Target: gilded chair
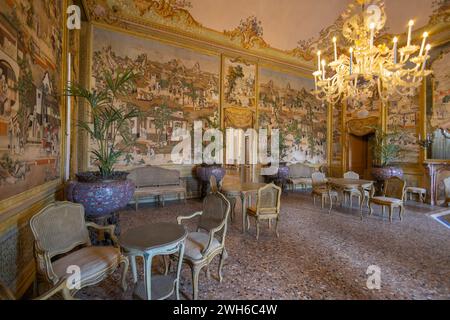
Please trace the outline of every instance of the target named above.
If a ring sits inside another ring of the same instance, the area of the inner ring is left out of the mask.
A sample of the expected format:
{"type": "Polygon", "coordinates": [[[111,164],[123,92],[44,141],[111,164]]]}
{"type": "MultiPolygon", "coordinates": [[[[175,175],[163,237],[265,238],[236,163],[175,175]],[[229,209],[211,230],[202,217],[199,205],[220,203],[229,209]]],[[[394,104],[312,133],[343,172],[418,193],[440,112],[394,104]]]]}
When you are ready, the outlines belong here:
{"type": "Polygon", "coordinates": [[[56,202],[46,207],[31,218],[30,223],[31,229],[35,239],[34,246],[34,251],[37,264],[37,279],[42,280],[52,286],[56,285],[59,281],[67,276],[71,266],[78,266],[80,270],[80,280],[78,289],[73,289],[70,293],[75,294],[77,290],[87,286],[95,285],[111,274],[118,268],[119,264],[123,264],[122,287],[126,291],[126,275],[129,263],[127,258],[123,256],[117,244],[117,240],[114,234],[115,225],[101,226],[91,222],[85,222],[84,209],[82,205],[69,202],[56,202]],[[92,228],[100,232],[105,232],[109,234],[115,246],[96,247],[91,245],[88,228],[92,228]]]}
{"type": "Polygon", "coordinates": [[[398,177],[391,177],[385,181],[384,189],[382,196],[377,196],[369,198],[369,215],[372,215],[373,211],[372,205],[374,204],[382,206],[382,212],[383,216],[385,207],[389,207],[389,219],[392,223],[392,214],[394,208],[399,208],[399,217],[402,221],[402,216],[404,212],[404,198],[405,194],[406,182],[398,177]]]}
{"type": "Polygon", "coordinates": [[[322,209],[324,208],[324,204],[326,199],[328,199],[331,194],[332,199],[333,198],[337,198],[335,199],[338,200],[338,193],[334,190],[329,190],[329,186],[327,184],[327,180],[324,173],[320,172],[315,172],[311,174],[312,182],[312,198],[313,196],[314,206],[316,203],[316,198],[318,195],[321,199],[321,205],[322,209]]]}
{"type": "MultiPolygon", "coordinates": [[[[52,288],[43,294],[35,298],[34,300],[46,300],[58,296],[62,297],[65,300],[75,300],[72,295],[71,295],[67,285],[67,279],[63,278],[52,288]]],[[[9,289],[9,288],[0,281],[0,300],[17,300],[13,293],[9,289]]]]}
{"type": "Polygon", "coordinates": [[[192,274],[193,297],[194,301],[198,299],[198,288],[199,274],[202,268],[206,266],[208,279],[210,277],[209,268],[210,262],[218,255],[220,255],[220,260],[218,270],[219,281],[222,282],[223,278],[222,273],[223,263],[227,256],[225,245],[225,240],[227,229],[227,222],[230,211],[230,203],[220,192],[207,194],[203,202],[203,211],[196,212],[189,216],[181,216],[177,217],[178,224],[182,224],[184,220],[188,220],[193,218],[199,216],[199,220],[195,232],[189,232],[186,241],[183,261],[190,266],[192,274]]]}
{"type": "Polygon", "coordinates": [[[445,196],[445,202],[447,205],[448,207],[450,204],[450,177],[448,177],[442,182],[444,182],[445,196]]]}
{"type": "Polygon", "coordinates": [[[274,184],[272,183],[259,189],[257,198],[256,207],[249,207],[247,210],[247,222],[248,230],[250,227],[250,218],[254,218],[256,222],[256,239],[259,240],[260,227],[259,225],[261,220],[268,220],[269,230],[271,227],[271,222],[274,218],[276,220],[275,225],[275,233],[279,238],[278,227],[280,212],[281,197],[282,189],[274,184]]]}
{"type": "MultiPolygon", "coordinates": [[[[346,196],[348,196],[350,203],[350,207],[352,207],[353,197],[357,197],[359,203],[361,200],[361,193],[358,189],[352,188],[347,189],[347,188],[343,190],[344,196],[344,201],[346,201],[346,196]]],[[[343,178],[346,179],[350,179],[359,180],[360,178],[359,174],[355,172],[351,171],[347,171],[349,172],[344,173],[343,178]]],[[[371,190],[371,186],[372,185],[368,186],[363,189],[364,191],[365,198],[369,199],[371,190]]]]}

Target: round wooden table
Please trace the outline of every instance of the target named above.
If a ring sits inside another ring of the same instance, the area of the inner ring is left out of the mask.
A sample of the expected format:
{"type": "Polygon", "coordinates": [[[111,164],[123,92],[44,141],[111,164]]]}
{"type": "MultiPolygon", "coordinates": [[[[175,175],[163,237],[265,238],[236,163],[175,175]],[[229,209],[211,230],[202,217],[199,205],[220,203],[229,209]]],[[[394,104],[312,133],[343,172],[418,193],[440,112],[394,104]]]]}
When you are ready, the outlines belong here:
{"type": "Polygon", "coordinates": [[[130,229],[119,238],[119,242],[125,253],[130,259],[133,275],[134,283],[138,283],[136,265],[136,256],[143,256],[144,264],[144,281],[137,284],[134,294],[137,297],[144,300],[149,300],[153,299],[158,300],[164,299],[172,295],[175,289],[177,299],[179,299],[179,279],[184,252],[185,242],[187,235],[187,231],[184,226],[173,223],[155,223],[130,229]],[[152,266],[152,258],[157,255],[168,255],[178,253],[178,264],[176,276],[167,274],[152,276],[151,272],[152,266]]]}
{"type": "MultiPolygon", "coordinates": [[[[246,225],[247,199],[253,195],[256,195],[258,190],[266,185],[265,183],[237,183],[235,184],[223,185],[221,191],[227,198],[240,198],[242,205],[242,233],[245,233],[246,225]]],[[[232,217],[234,214],[235,208],[232,206],[232,217]]]]}

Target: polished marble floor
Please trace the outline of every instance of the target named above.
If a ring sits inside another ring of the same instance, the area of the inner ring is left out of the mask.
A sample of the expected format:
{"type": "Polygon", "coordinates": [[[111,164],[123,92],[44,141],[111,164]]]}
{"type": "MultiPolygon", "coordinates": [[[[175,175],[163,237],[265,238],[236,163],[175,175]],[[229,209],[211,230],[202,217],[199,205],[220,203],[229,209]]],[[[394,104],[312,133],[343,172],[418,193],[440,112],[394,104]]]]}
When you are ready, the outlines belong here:
{"type": "MultiPolygon", "coordinates": [[[[248,234],[241,234],[240,208],[238,208],[235,221],[230,224],[226,244],[229,255],[224,267],[224,280],[221,284],[215,279],[218,261],[213,261],[211,268],[212,277],[208,280],[204,272],[200,274],[199,299],[450,299],[450,230],[429,216],[446,208],[434,208],[412,201],[407,202],[405,218],[401,223],[395,215],[393,223],[389,223],[387,216],[381,217],[381,210],[377,207],[374,215],[360,220],[358,210],[338,207],[330,213],[313,204],[310,195],[304,191],[283,195],[280,229],[280,238],[276,238],[273,231],[263,226],[259,241],[255,241],[255,228],[253,224],[248,234]],[[380,267],[381,289],[367,289],[367,269],[373,265],[380,267]]],[[[201,210],[201,200],[190,200],[185,204],[176,202],[168,203],[163,209],[152,204],[143,205],[137,213],[131,208],[120,213],[122,233],[133,226],[160,221],[176,221],[176,216],[201,210]]],[[[133,284],[129,273],[129,289],[123,293],[117,283],[121,272],[117,272],[97,286],[81,290],[76,297],[83,299],[132,299],[133,284]]],[[[183,299],[191,299],[191,287],[190,270],[186,265],[182,271],[181,290],[183,299]]]]}

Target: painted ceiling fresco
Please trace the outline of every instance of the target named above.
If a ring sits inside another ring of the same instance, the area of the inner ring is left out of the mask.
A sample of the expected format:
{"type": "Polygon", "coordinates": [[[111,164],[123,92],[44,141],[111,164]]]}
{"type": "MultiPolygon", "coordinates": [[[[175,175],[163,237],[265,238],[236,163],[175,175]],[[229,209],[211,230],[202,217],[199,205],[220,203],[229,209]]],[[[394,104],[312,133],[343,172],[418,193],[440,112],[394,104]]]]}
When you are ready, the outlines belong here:
{"type": "MultiPolygon", "coordinates": [[[[340,33],[342,21],[341,15],[351,3],[359,10],[358,0],[224,0],[85,0],[91,19],[102,22],[111,23],[137,22],[141,24],[162,25],[192,36],[222,44],[236,46],[293,63],[312,64],[316,50],[329,42],[330,35],[340,33]]],[[[388,17],[386,34],[400,34],[405,32],[409,18],[415,19],[415,29],[419,30],[426,26],[450,22],[450,0],[385,0],[385,9],[388,17]]],[[[373,0],[367,0],[369,5],[373,0]]]]}

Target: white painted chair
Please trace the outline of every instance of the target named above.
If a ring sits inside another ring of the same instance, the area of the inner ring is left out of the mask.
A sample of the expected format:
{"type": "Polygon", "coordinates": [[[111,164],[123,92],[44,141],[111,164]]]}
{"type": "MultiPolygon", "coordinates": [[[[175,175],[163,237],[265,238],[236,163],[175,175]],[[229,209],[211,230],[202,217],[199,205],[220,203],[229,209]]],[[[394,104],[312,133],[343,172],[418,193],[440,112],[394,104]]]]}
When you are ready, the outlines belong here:
{"type": "Polygon", "coordinates": [[[338,199],[338,193],[334,190],[329,190],[329,186],[327,184],[327,180],[324,173],[320,172],[315,172],[311,174],[312,182],[312,195],[315,206],[316,200],[316,196],[319,196],[321,199],[321,205],[322,209],[324,208],[324,204],[326,199],[329,198],[329,194],[330,194],[332,198],[336,198],[337,201],[338,199]]]}

